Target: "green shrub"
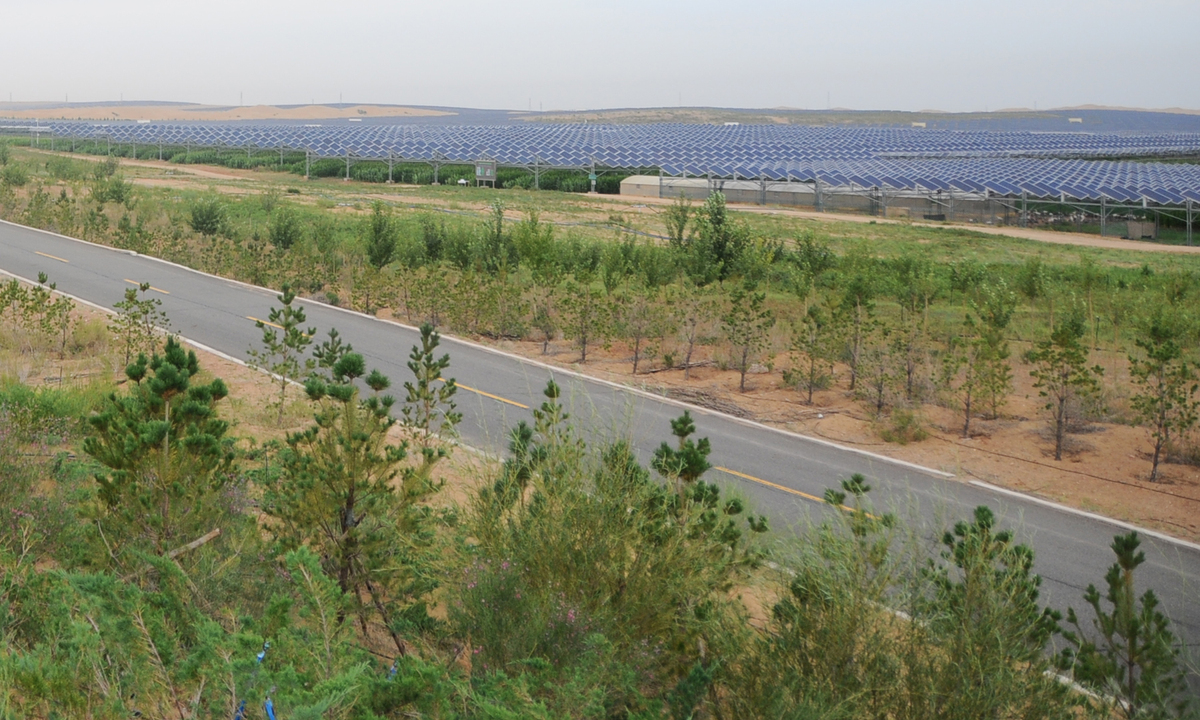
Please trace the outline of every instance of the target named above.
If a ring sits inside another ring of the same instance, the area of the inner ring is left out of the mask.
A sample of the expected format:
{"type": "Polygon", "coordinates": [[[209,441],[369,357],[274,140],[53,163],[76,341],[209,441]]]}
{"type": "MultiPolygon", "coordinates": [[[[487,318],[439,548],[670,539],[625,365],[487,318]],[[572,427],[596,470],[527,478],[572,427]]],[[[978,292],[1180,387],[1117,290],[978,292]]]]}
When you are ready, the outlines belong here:
{"type": "Polygon", "coordinates": [[[0,182],[6,185],[16,187],[23,187],[29,182],[29,173],[27,169],[24,165],[17,163],[7,163],[0,172],[0,182]]]}
{"type": "Polygon", "coordinates": [[[919,442],[924,440],[928,437],[928,433],[924,428],[919,415],[916,411],[905,408],[897,408],[892,411],[885,424],[879,431],[881,437],[885,442],[906,445],[912,442],[919,442]]]}
{"type": "Polygon", "coordinates": [[[84,179],[87,174],[87,166],[82,162],[63,157],[52,157],[46,162],[46,167],[51,176],[59,180],[74,181],[79,181],[84,179]]]}
{"type": "Polygon", "coordinates": [[[74,354],[98,355],[102,353],[107,345],[109,334],[107,326],[103,320],[95,318],[76,323],[72,330],[68,348],[74,354]]]}
{"type": "Polygon", "coordinates": [[[289,249],[298,243],[303,238],[303,223],[295,209],[288,206],[281,206],[273,213],[269,228],[269,238],[272,245],[281,250],[289,249]]]}

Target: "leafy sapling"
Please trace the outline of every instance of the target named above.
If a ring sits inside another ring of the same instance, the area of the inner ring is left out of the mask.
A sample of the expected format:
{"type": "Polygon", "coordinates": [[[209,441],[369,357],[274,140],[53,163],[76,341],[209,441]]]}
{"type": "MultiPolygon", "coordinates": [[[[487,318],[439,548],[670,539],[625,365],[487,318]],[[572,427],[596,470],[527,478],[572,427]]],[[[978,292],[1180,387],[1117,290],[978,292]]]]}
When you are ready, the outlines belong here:
{"type": "Polygon", "coordinates": [[[162,304],[161,300],[146,295],[151,289],[150,283],[140,283],[137,288],[126,288],[123,300],[114,305],[118,312],[107,328],[118,337],[123,352],[125,365],[129,365],[138,354],[151,352],[155,347],[158,331],[169,331],[169,320],[161,308],[162,304]]]}

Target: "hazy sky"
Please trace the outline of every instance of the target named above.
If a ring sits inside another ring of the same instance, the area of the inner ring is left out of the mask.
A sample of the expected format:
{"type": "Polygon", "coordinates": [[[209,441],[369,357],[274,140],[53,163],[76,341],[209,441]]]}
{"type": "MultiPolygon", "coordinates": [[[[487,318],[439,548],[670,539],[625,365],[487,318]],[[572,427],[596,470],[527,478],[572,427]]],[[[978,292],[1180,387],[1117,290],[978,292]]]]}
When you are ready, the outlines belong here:
{"type": "Polygon", "coordinates": [[[1199,0],[1011,0],[998,2],[907,0],[725,0],[607,0],[585,3],[572,0],[457,0],[324,2],[261,0],[0,0],[0,100],[118,100],[178,100],[220,104],[272,104],[345,101],[544,110],[683,105],[972,111],[1016,106],[1045,107],[1084,104],[1200,108],[1200,55],[1196,43],[1200,6],[1199,0]]]}

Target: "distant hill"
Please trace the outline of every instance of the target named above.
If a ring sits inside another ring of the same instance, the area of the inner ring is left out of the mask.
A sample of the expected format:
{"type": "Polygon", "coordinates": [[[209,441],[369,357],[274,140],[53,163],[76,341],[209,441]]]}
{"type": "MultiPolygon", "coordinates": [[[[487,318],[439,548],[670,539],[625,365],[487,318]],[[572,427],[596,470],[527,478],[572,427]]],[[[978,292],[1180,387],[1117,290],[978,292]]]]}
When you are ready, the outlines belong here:
{"type": "Polygon", "coordinates": [[[1200,109],[1189,109],[1176,107],[1155,109],[1134,108],[1118,106],[1109,106],[1086,104],[1078,106],[1058,108],[1052,109],[1056,111],[1085,110],[1115,111],[1147,113],[1181,114],[1186,115],[1200,115],[1200,109]]]}
{"type": "Polygon", "coordinates": [[[1024,107],[986,112],[955,113],[932,109],[913,111],[831,109],[811,110],[786,107],[766,108],[668,107],[652,108],[619,108],[578,111],[527,112],[497,109],[415,106],[362,103],[234,106],[220,106],[181,102],[130,101],[74,103],[52,102],[30,103],[0,103],[0,117],[33,120],[149,121],[156,122],[280,122],[359,121],[368,124],[464,124],[491,125],[533,122],[630,124],[646,123],[723,124],[791,124],[817,126],[911,127],[922,123],[926,129],[1049,132],[1200,132],[1200,111],[1177,108],[1149,110],[1088,105],[1036,111],[1024,107]],[[1080,118],[1082,123],[1070,123],[1070,118],[1080,118]]]}
{"type": "Polygon", "coordinates": [[[432,117],[453,114],[442,110],[390,105],[359,104],[264,106],[218,106],[184,103],[132,101],[100,103],[0,103],[0,116],[22,119],[111,120],[190,121],[232,121],[291,120],[300,121],[351,118],[388,118],[398,120],[415,117],[432,117]]]}

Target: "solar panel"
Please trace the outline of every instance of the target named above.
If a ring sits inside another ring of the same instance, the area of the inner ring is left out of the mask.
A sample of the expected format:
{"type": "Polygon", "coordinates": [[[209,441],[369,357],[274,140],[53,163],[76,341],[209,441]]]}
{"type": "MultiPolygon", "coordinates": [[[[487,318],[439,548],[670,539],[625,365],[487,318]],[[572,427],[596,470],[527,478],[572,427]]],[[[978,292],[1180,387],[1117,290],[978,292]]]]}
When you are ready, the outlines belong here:
{"type": "MultiPolygon", "coordinates": [[[[373,158],[399,157],[410,160],[470,162],[485,155],[503,165],[537,164],[558,167],[662,168],[666,174],[726,177],[816,180],[828,185],[984,193],[1098,199],[1102,193],[1113,201],[1140,202],[1143,196],[1168,205],[1200,199],[1200,166],[1153,163],[1109,162],[1094,157],[1200,152],[1200,133],[1074,134],[794,126],[616,125],[517,124],[501,126],[221,124],[217,123],[108,123],[56,122],[46,126],[52,135],[111,140],[117,143],[162,144],[187,146],[307,151],[318,157],[373,158]]],[[[0,121],[0,128],[26,128],[27,121],[0,121]]]]}

